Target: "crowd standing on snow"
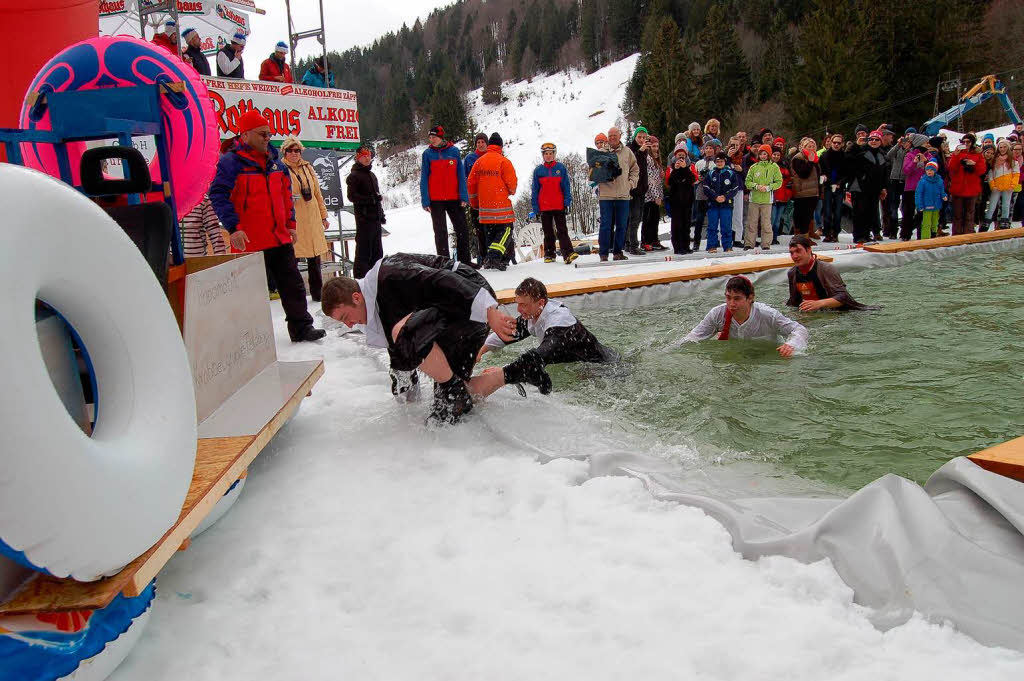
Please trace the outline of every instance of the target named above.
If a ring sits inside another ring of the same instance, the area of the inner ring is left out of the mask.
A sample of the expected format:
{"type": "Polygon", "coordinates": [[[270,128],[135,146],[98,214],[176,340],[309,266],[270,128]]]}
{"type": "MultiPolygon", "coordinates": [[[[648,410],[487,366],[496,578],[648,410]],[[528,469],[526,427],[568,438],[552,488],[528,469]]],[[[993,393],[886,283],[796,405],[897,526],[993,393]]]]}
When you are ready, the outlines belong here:
{"type": "MultiPolygon", "coordinates": [[[[853,242],[861,244],[896,238],[904,240],[1007,228],[1024,213],[1020,179],[1024,125],[998,141],[989,133],[980,142],[974,133],[966,133],[952,149],[944,135],[929,137],[910,127],[901,134],[885,122],[873,130],[858,124],[849,140],[841,133],[829,133],[820,142],[807,136],[792,144],[765,128],[750,136],[742,130],[722,142],[720,121],[711,118],[703,127],[695,121],[675,137],[669,152],[662,151],[661,141],[639,125],[627,143],[618,127],[597,135],[587,154],[591,182],[600,204],[599,254],[602,261],[669,249],[658,238],[663,215],[670,218],[672,252],[681,256],[698,250],[704,237],[707,252],[770,249],[782,234],[804,234],[827,243],[838,242],[845,215],[851,223],[853,242]]],[[[516,191],[515,171],[503,156],[500,135],[479,134],[460,168],[458,148],[435,126],[423,158],[421,201],[433,217],[438,254],[450,255],[442,211],[448,212],[456,235],[457,253],[470,253],[457,244],[468,243],[470,229],[477,236],[478,266],[503,270],[514,254],[512,196],[516,191]],[[490,157],[477,176],[487,191],[483,197],[470,187],[467,197],[455,192],[464,175],[468,179],[479,160],[490,157]],[[471,205],[468,225],[456,206],[471,205]],[[491,165],[503,168],[499,179],[491,165]]],[[[545,262],[554,262],[559,254],[567,265],[577,258],[564,219],[572,200],[567,168],[556,160],[557,145],[546,141],[541,148],[543,162],[532,171],[530,220],[539,219],[543,229],[545,262]]]]}

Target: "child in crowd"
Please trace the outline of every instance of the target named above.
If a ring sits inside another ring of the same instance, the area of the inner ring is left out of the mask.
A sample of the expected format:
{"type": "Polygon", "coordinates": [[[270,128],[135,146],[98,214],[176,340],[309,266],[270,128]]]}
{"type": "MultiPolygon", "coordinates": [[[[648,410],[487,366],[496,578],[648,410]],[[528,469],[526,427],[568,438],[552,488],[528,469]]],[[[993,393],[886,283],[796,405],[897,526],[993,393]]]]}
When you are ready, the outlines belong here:
{"type": "Polygon", "coordinates": [[[949,199],[942,179],[938,174],[939,165],[935,160],[929,160],[925,167],[925,175],[919,180],[915,193],[915,205],[922,214],[920,239],[930,239],[937,230],[940,211],[944,202],[949,199]]]}
{"type": "Polygon", "coordinates": [[[771,217],[773,236],[772,245],[779,245],[778,236],[783,233],[788,233],[792,218],[792,190],[791,171],[788,161],[783,154],[782,146],[773,147],[772,162],[778,165],[782,178],[782,185],[775,191],[771,217]]]}
{"type": "Polygon", "coordinates": [[[715,166],[715,156],[718,150],[715,145],[716,139],[712,138],[704,144],[702,158],[693,166],[698,177],[695,189],[694,216],[693,225],[694,230],[691,250],[699,250],[700,243],[708,210],[708,200],[702,185],[708,174],[715,166]]]}
{"type": "Polygon", "coordinates": [[[715,158],[715,168],[709,173],[702,184],[702,188],[708,200],[708,220],[707,253],[717,253],[720,238],[724,252],[732,252],[733,242],[732,222],[733,218],[733,203],[736,193],[741,190],[741,179],[736,171],[726,166],[728,158],[724,152],[719,152],[715,158]]]}
{"type": "Polygon", "coordinates": [[[760,247],[764,250],[770,249],[772,240],[771,212],[773,193],[782,186],[783,179],[779,167],[771,161],[772,150],[770,146],[762,144],[757,151],[757,163],[750,166],[746,174],[745,185],[751,192],[749,211],[744,237],[744,251],[755,248],[757,236],[760,232],[760,247]]]}

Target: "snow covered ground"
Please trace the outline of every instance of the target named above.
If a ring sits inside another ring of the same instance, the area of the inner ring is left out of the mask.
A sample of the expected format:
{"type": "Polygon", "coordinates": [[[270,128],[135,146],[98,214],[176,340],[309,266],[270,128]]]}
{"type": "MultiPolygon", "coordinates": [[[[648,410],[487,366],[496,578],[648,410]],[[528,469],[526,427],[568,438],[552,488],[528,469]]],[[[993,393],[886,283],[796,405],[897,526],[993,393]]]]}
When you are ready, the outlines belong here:
{"type": "Polygon", "coordinates": [[[434,679],[448,681],[490,679],[766,679],[1019,680],[1024,674],[1024,654],[982,646],[949,628],[917,619],[884,633],[874,629],[827,561],[808,566],[780,557],[747,562],[733,551],[725,528],[696,509],[655,501],[634,478],[593,476],[602,457],[643,453],[661,460],[704,493],[794,492],[801,482],[766,476],[763,463],[749,462],[747,474],[734,474],[670,435],[662,440],[604,415],[531,392],[525,401],[508,389],[479,405],[465,425],[437,431],[423,427],[429,404],[398,405],[390,395],[385,355],[366,348],[358,334],[339,335],[335,326],[321,344],[292,345],[287,339],[279,303],[273,303],[276,338],[281,359],[323,358],[327,372],[298,412],[253,465],[239,504],[161,572],[153,618],[140,644],[111,678],[117,681],[264,679],[434,679]]]}

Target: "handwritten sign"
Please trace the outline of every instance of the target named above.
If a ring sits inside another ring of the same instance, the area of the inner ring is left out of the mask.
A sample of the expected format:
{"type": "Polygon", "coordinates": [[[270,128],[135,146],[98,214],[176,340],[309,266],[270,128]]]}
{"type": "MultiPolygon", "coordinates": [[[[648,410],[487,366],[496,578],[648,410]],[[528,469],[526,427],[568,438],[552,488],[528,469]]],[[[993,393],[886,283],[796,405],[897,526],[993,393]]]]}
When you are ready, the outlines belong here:
{"type": "Polygon", "coordinates": [[[224,401],[276,360],[276,347],[267,296],[267,282],[262,253],[255,253],[188,275],[186,279],[184,338],[192,369],[197,405],[197,417],[200,423],[216,410],[224,401]]]}

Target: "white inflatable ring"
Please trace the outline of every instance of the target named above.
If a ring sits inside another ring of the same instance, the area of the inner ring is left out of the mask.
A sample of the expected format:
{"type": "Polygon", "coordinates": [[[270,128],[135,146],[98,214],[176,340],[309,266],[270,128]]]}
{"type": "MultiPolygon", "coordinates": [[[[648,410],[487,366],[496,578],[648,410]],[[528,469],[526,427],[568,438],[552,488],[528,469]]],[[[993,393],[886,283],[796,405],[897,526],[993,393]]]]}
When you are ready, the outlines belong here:
{"type": "Polygon", "coordinates": [[[196,538],[220,520],[235,503],[239,498],[247,478],[239,478],[220,499],[210,512],[200,523],[195,530],[191,533],[190,538],[196,538]]]}
{"type": "Polygon", "coordinates": [[[102,209],[70,187],[37,171],[0,163],[0,204],[4,213],[0,233],[0,307],[0,372],[6,386],[0,406],[3,451],[0,469],[0,547],[8,555],[20,551],[24,565],[87,582],[115,572],[151,547],[177,520],[193,474],[196,446],[196,408],[190,367],[178,326],[162,289],[133,242],[102,209]],[[65,409],[49,379],[36,336],[34,314],[36,298],[56,309],[80,335],[90,356],[98,388],[97,421],[91,438],[84,434],[65,409]]]}

